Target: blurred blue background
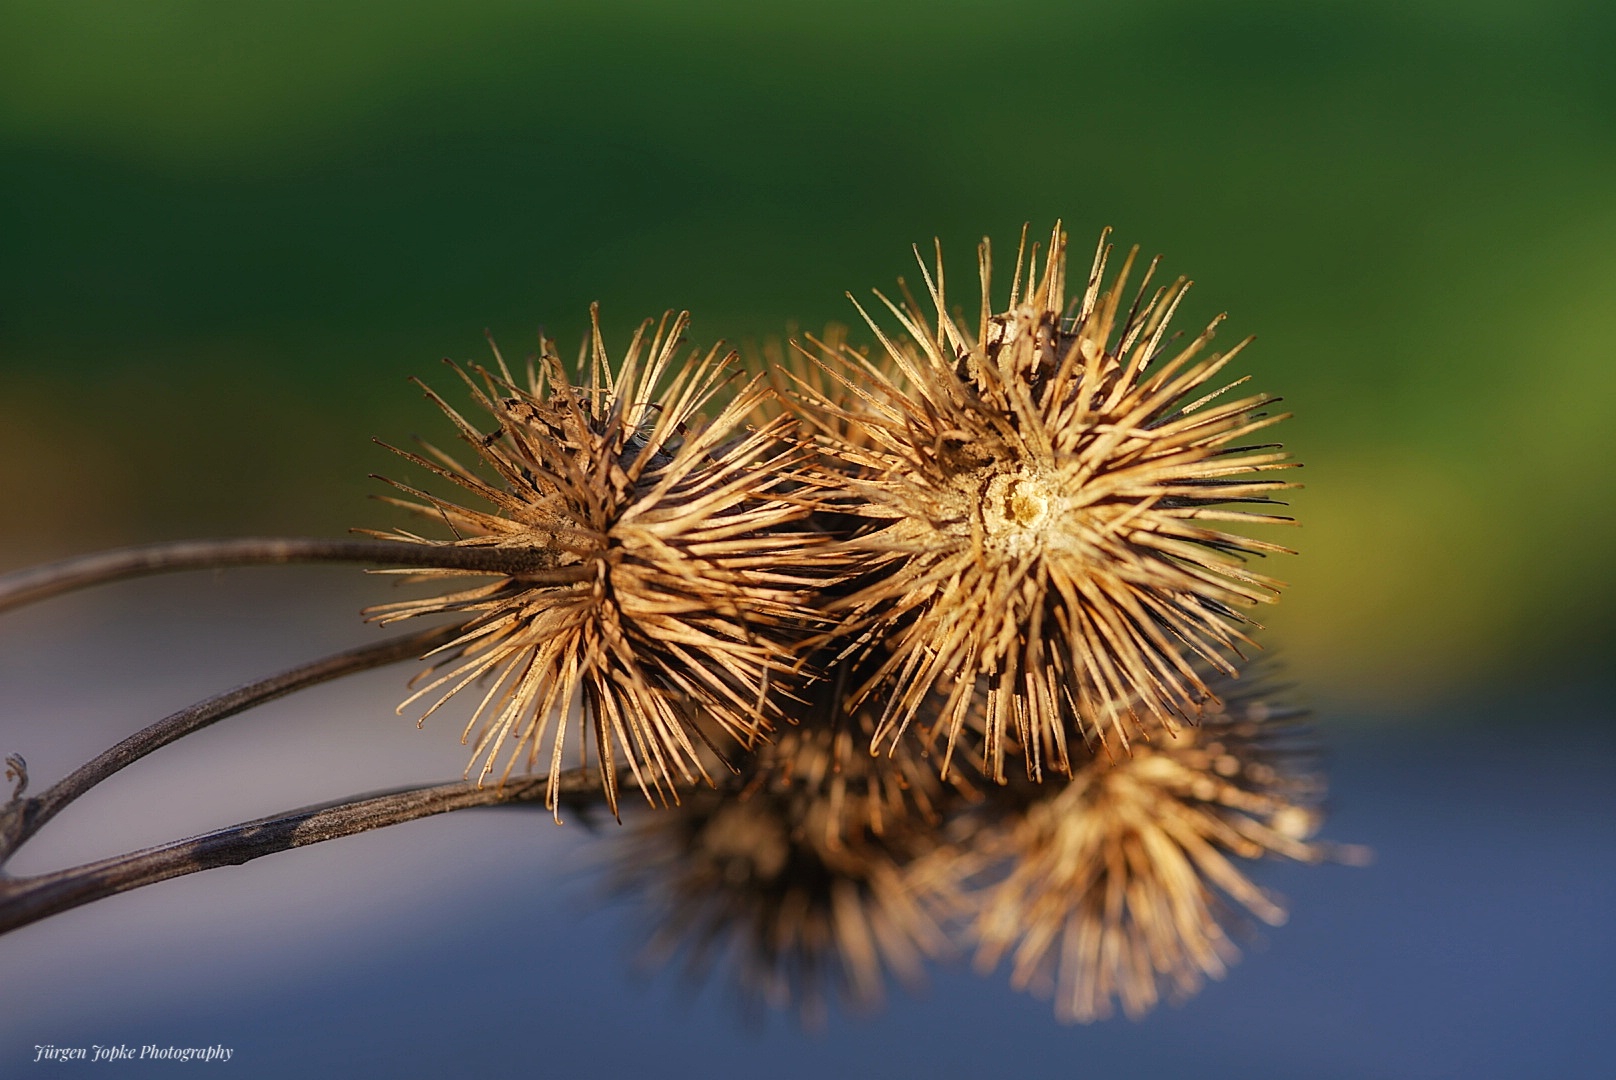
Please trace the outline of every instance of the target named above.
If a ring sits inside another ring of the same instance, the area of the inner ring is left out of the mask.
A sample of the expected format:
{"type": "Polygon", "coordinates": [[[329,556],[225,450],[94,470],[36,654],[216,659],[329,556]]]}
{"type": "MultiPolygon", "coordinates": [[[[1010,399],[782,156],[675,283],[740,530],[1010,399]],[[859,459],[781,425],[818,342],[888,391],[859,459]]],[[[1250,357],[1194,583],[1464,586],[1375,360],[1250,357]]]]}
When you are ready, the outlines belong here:
{"type": "MultiPolygon", "coordinates": [[[[964,963],[934,968],[923,993],[897,993],[872,1017],[834,1012],[822,1031],[803,1032],[789,1014],[745,1027],[722,980],[699,986],[638,963],[645,913],[608,893],[600,877],[618,827],[555,826],[541,809],[462,812],[172,881],[75,910],[0,938],[0,1076],[28,1076],[35,1044],[228,1045],[231,1075],[262,1077],[533,1075],[968,1077],[1430,1078],[1607,1077],[1616,1054],[1611,913],[1616,897],[1616,721],[1607,687],[1512,693],[1404,714],[1337,711],[1324,718],[1333,793],[1328,836],[1375,847],[1370,867],[1256,865],[1254,879],[1288,898],[1291,922],[1243,942],[1244,960],[1185,1004],[1084,1027],[1058,1026],[1048,1003],[1011,991],[1005,971],[978,977],[964,963]]],[[[344,570],[242,571],[215,582],[142,581],[64,600],[0,625],[0,678],[8,689],[0,745],[27,750],[35,775],[54,778],[141,722],[224,686],[364,638],[365,629],[337,624],[311,592],[342,600],[344,570]]],[[[462,762],[447,722],[419,731],[391,714],[403,673],[388,669],[304,693],[201,733],[140,762],[69,809],[16,857],[18,872],[49,869],[351,792],[455,774],[462,762]]],[[[181,1065],[135,1063],[118,1075],[171,1076],[181,1065]]]]}
{"type": "MultiPolygon", "coordinates": [[[[545,1074],[648,1065],[670,1072],[1073,1074],[1294,1076],[1605,1075],[1616,1048],[1594,1022],[1611,1014],[1612,720],[1616,497],[1616,7],[1600,2],[1371,2],[843,3],[210,3],[11,0],[0,15],[0,570],[110,544],[201,534],[316,533],[392,524],[367,473],[409,474],[369,439],[448,434],[405,375],[444,382],[438,358],[481,359],[484,327],[520,355],[540,328],[575,343],[599,299],[611,342],[668,306],[693,310],[695,339],[756,343],[853,317],[845,298],[912,272],[908,245],[940,236],[959,288],[984,233],[1003,246],[1062,217],[1080,253],[1104,225],[1198,281],[1180,325],[1230,311],[1224,342],[1259,335],[1239,363],[1297,413],[1279,432],[1307,467],[1287,593],[1266,635],[1314,702],[1337,759],[1332,836],[1377,847],[1373,868],[1272,869],[1296,915],[1223,983],[1146,1021],[1068,1030],[994,979],[941,973],[930,995],[819,1036],[738,1034],[717,994],[687,1005],[673,980],[629,981],[627,915],[596,903],[581,869],[558,891],[552,871],[591,846],[534,818],[479,815],[411,826],[123,897],[0,940],[0,1074],[36,1041],[236,1040],[249,1075],[456,1074],[486,1062],[545,1074]]],[[[128,586],[0,621],[1,735],[46,784],[119,735],[190,699],[367,636],[352,614],[379,591],[329,571],[128,586]]],[[[443,727],[418,735],[390,716],[401,675],[393,671],[198,739],[197,755],[146,762],[42,834],[38,868],[371,786],[454,775],[462,753],[443,727]]]]}

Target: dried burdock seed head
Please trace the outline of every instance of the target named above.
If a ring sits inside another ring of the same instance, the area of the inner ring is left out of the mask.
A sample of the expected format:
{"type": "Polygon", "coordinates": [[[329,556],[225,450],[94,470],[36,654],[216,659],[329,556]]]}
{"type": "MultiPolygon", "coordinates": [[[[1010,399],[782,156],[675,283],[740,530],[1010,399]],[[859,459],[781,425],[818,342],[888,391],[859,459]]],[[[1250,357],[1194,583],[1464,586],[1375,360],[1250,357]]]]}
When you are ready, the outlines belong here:
{"type": "Polygon", "coordinates": [[[1231,661],[1246,642],[1244,608],[1273,599],[1281,583],[1247,569],[1247,558],[1287,549],[1224,528],[1291,520],[1239,505],[1266,504],[1286,484],[1263,474],[1287,465],[1276,445],[1252,445],[1251,436],[1282,418],[1266,413],[1271,397],[1230,395],[1217,378],[1240,348],[1204,356],[1213,328],[1183,346],[1168,336],[1168,324],[1188,285],[1183,279],[1150,292],[1153,264],[1130,301],[1126,294],[1134,253],[1109,285],[1104,279],[1110,249],[1103,235],[1084,292],[1068,303],[1065,287],[1066,242],[1058,224],[1041,267],[1037,249],[1019,251],[1007,310],[994,314],[988,242],[979,249],[980,318],[970,329],[948,312],[940,251],[933,271],[921,262],[931,316],[905,291],[902,305],[879,297],[903,333],[891,335],[866,313],[885,354],[875,361],[845,348],[817,350],[836,394],[802,382],[795,392],[801,422],[812,427],[835,481],[869,523],[854,544],[868,555],[867,578],[838,605],[854,642],[884,641],[889,657],[859,692],[884,702],[877,743],[891,746],[917,717],[932,718],[951,748],[980,709],[988,774],[1003,782],[1006,750],[1022,747],[1030,777],[1073,770],[1073,740],[1094,742],[1108,729],[1125,744],[1132,732],[1194,718],[1213,697],[1199,670],[1235,673],[1231,661]]]}
{"type": "Polygon", "coordinates": [[[984,830],[977,843],[1008,856],[1008,873],[985,891],[976,925],[979,965],[986,971],[1010,952],[1014,986],[1054,993],[1056,1013],[1064,1021],[1087,1022],[1109,1016],[1116,1001],[1134,1018],[1153,1008],[1163,993],[1180,999],[1197,992],[1206,977],[1219,978],[1239,953],[1228,932],[1247,923],[1247,913],[1275,926],[1286,914],[1275,898],[1254,884],[1233,860],[1272,855],[1312,862],[1332,857],[1354,862],[1363,852],[1309,841],[1321,820],[1317,805],[1324,786],[1291,713],[1271,708],[1255,695],[1241,691],[1196,727],[1118,756],[1096,755],[1065,784],[1019,785],[1001,791],[1005,817],[984,830]]]}
{"type": "Polygon", "coordinates": [[[935,828],[954,812],[981,800],[981,793],[958,769],[945,781],[928,759],[931,749],[919,739],[906,740],[889,755],[873,756],[869,750],[878,719],[878,709],[869,701],[854,703],[849,696],[858,676],[846,660],[803,689],[791,714],[796,723],[783,727],[769,745],[761,747],[742,770],[742,799],[762,794],[780,803],[795,823],[794,836],[811,837],[816,844],[832,850],[848,839],[935,828]]]}
{"type": "MultiPolygon", "coordinates": [[[[795,642],[819,624],[809,602],[833,560],[821,535],[804,527],[810,510],[802,481],[794,475],[800,452],[780,440],[784,421],[737,433],[740,422],[770,391],[760,376],[719,403],[735,373],[735,355],[716,348],[678,360],[687,314],[641,325],[619,365],[609,359],[592,308],[593,329],[582,386],[572,384],[548,340],[519,387],[496,350],[497,371],[460,372],[476,402],[495,421],[489,431],[476,426],[431,392],[491,477],[430,446],[404,457],[489,504],[481,511],[396,483],[410,498],[393,501],[451,529],[456,539],[423,542],[492,547],[511,552],[514,570],[492,582],[369,610],[380,622],[449,613],[469,619],[406,704],[429,699],[428,715],[474,685],[480,698],[466,730],[480,782],[494,771],[501,750],[509,750],[504,772],[545,759],[553,779],[561,774],[569,713],[578,709],[580,760],[592,735],[607,799],[616,813],[619,762],[623,759],[649,800],[674,798],[676,786],[706,775],[697,750],[708,736],[726,735],[749,747],[772,722],[771,682],[792,670],[795,642]],[[705,733],[698,718],[710,718],[718,730],[705,733]]],[[[459,578],[460,570],[418,570],[416,576],[459,578]]]]}
{"type": "Polygon", "coordinates": [[[857,1009],[879,1005],[888,975],[910,984],[920,980],[923,959],[951,951],[944,928],[964,921],[962,882],[981,865],[970,851],[944,842],[946,822],[979,802],[980,795],[962,783],[943,783],[915,743],[889,758],[868,753],[873,716],[843,711],[847,681],[835,671],[806,687],[794,714],[801,719],[743,761],[715,792],[695,791],[675,811],[652,814],[638,823],[616,858],[618,887],[644,899],[652,926],[650,959],[665,961],[682,954],[687,972],[700,977],[723,965],[744,1006],[797,1007],[806,1023],[819,1020],[832,996],[857,1009]]]}

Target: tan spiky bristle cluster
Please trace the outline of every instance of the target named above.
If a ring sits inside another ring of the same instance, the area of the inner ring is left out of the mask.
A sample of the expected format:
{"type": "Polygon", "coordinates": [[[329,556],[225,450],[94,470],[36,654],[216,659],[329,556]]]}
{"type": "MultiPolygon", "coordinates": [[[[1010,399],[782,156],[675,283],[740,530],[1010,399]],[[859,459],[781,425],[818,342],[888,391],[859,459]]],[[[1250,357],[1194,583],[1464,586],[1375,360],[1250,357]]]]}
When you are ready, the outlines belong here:
{"type": "MultiPolygon", "coordinates": [[[[400,504],[451,527],[457,539],[438,543],[504,548],[526,560],[529,569],[460,591],[370,609],[378,622],[447,612],[469,617],[461,636],[440,650],[439,672],[404,704],[436,694],[427,715],[480,680],[486,683],[467,729],[480,777],[491,775],[503,744],[511,744],[506,769],[546,759],[552,780],[562,771],[568,712],[580,709],[579,756],[591,735],[608,799],[615,811],[620,756],[646,794],[674,799],[676,787],[706,775],[697,746],[720,733],[748,747],[772,726],[779,706],[770,684],[793,671],[796,641],[821,623],[810,601],[834,561],[825,536],[810,529],[796,451],[780,439],[783,422],[735,435],[736,424],[768,390],[760,376],[739,389],[708,422],[699,414],[735,376],[735,355],[713,350],[676,365],[687,315],[640,327],[620,365],[609,360],[596,323],[585,386],[573,387],[548,341],[522,388],[500,359],[497,372],[461,373],[477,404],[496,420],[491,432],[478,428],[432,394],[497,479],[492,483],[440,450],[403,456],[491,504],[492,511],[474,510],[409,487],[400,504]],[[714,720],[719,732],[704,732],[697,718],[714,720]]],[[[465,572],[439,569],[408,574],[454,576],[465,572]]]]}
{"type": "Polygon", "coordinates": [[[954,951],[946,928],[963,919],[963,880],[978,866],[971,855],[943,844],[935,816],[958,790],[942,791],[935,771],[910,760],[890,769],[841,731],[795,728],[742,764],[740,772],[712,791],[694,792],[681,806],[648,816],[634,827],[617,858],[617,888],[640,899],[650,920],[650,958],[664,962],[681,955],[689,973],[700,976],[722,961],[745,1007],[795,1008],[811,1027],[820,1023],[831,1000],[862,1010],[880,1004],[888,976],[910,985],[920,981],[923,962],[954,951]]]}
{"type": "Polygon", "coordinates": [[[932,759],[936,748],[917,738],[904,741],[891,752],[877,755],[871,751],[879,710],[870,703],[851,700],[848,683],[856,681],[856,668],[819,656],[826,674],[805,685],[791,713],[797,722],[779,730],[768,744],[759,748],[739,774],[746,782],[741,790],[746,798],[759,791],[792,804],[799,831],[834,849],[847,837],[886,834],[889,830],[930,829],[942,823],[951,807],[980,800],[979,785],[959,769],[944,779],[932,759]]]}
{"type": "Polygon", "coordinates": [[[1017,984],[1054,988],[1064,1018],[1149,1009],[1163,990],[1187,994],[1234,955],[1225,929],[1240,910],[1276,922],[1281,911],[1231,860],[1271,855],[1314,861],[1334,850],[1308,841],[1320,786],[1287,749],[1292,727],[1234,667],[1253,627],[1246,610],[1275,598],[1281,583],[1248,568],[1250,559],[1286,549],[1239,531],[1290,520],[1269,511],[1286,455],[1253,437],[1278,420],[1268,396],[1237,393],[1219,377],[1240,349],[1208,353],[1213,327],[1182,344],[1168,330],[1188,283],[1127,290],[1136,255],[1108,282],[1103,235],[1084,289],[1067,299],[1065,237],[1057,226],[1046,251],[1019,249],[1006,308],[995,307],[987,241],[979,251],[980,309],[970,328],[948,306],[941,259],[921,267],[928,304],[881,300],[897,329],[865,314],[879,345],[863,352],[831,332],[737,388],[734,355],[717,348],[678,359],[686,315],[645,324],[615,364],[595,328],[575,386],[547,340],[520,387],[504,363],[459,373],[492,424],[477,426],[434,395],[479,460],[468,466],[429,446],[405,458],[488,504],[482,511],[406,486],[400,503],[454,533],[429,544],[490,548],[511,560],[490,582],[484,551],[472,569],[402,571],[420,577],[482,575],[480,584],[371,610],[378,621],[444,614],[463,620],[414,695],[431,712],[470,689],[477,779],[544,761],[555,786],[574,716],[577,761],[592,751],[613,813],[624,766],[651,802],[681,804],[632,831],[625,884],[652,897],[665,947],[685,939],[698,969],[728,949],[743,988],[773,1002],[874,1001],[886,974],[912,977],[922,957],[973,944],[988,965],[1009,954],[1017,984]]]}
{"type": "Polygon", "coordinates": [[[878,1003],[888,977],[913,984],[923,959],[975,950],[979,968],[990,971],[1009,955],[1013,986],[1054,997],[1058,1018],[1073,1023],[1109,1017],[1115,1004],[1137,1018],[1166,996],[1182,999],[1225,972],[1239,954],[1232,934],[1254,918],[1274,926],[1285,920],[1282,901],[1252,882],[1236,861],[1271,856],[1306,862],[1361,861],[1363,851],[1314,841],[1325,787],[1297,711],[1271,705],[1268,687],[1207,676],[1221,697],[1198,727],[1123,755],[1092,755],[1073,778],[981,788],[939,782],[937,774],[901,746],[894,760],[846,751],[848,730],[796,727],[742,763],[740,774],[636,825],[616,857],[618,889],[640,898],[651,920],[651,957],[665,962],[681,955],[692,975],[726,962],[743,1001],[795,1008],[814,1021],[832,996],[859,1008],[878,1003]]]}
{"type": "Polygon", "coordinates": [[[1133,253],[1113,282],[1103,282],[1109,249],[1102,238],[1085,290],[1068,305],[1065,293],[1065,238],[1058,225],[1039,273],[1037,248],[1019,251],[1008,310],[993,314],[989,248],[979,249],[980,318],[969,330],[948,311],[940,253],[934,272],[920,264],[933,311],[929,317],[905,290],[904,304],[880,298],[905,335],[896,338],[865,313],[882,346],[878,361],[846,347],[821,348],[815,359],[841,392],[829,393],[804,380],[798,393],[800,420],[813,431],[827,475],[868,523],[852,543],[866,556],[864,581],[834,604],[850,638],[882,644],[888,656],[858,692],[884,702],[877,742],[891,747],[917,719],[945,733],[950,748],[978,716],[988,775],[1003,783],[1006,753],[1024,753],[1029,777],[1072,773],[1107,729],[1122,739],[1193,721],[1212,696],[1197,668],[1235,674],[1230,658],[1248,641],[1243,610],[1273,598],[1281,583],[1246,568],[1246,558],[1288,549],[1222,527],[1287,522],[1288,518],[1233,506],[1266,503],[1286,483],[1261,475],[1288,464],[1278,447],[1246,444],[1247,437],[1276,422],[1265,394],[1224,399],[1233,386],[1213,381],[1242,347],[1202,357],[1214,328],[1181,346],[1168,336],[1168,324],[1188,285],[1183,279],[1149,293],[1154,262],[1128,307],[1123,307],[1133,253]]]}
{"type": "Polygon", "coordinates": [[[1220,978],[1239,952],[1227,930],[1253,916],[1272,926],[1286,919],[1281,901],[1253,883],[1232,860],[1276,856],[1303,861],[1361,861],[1363,851],[1313,842],[1324,784],[1297,738],[1296,713],[1273,709],[1256,692],[1225,687],[1229,700],[1175,740],[1137,748],[1125,759],[1094,758],[1068,782],[1020,786],[1003,797],[1000,816],[982,823],[973,843],[997,857],[1007,872],[978,893],[972,934],[978,943],[978,965],[989,970],[1009,953],[1013,985],[1054,995],[1057,1015],[1068,1021],[1086,1022],[1110,1016],[1114,1001],[1135,1018],[1152,1009],[1163,992],[1179,1000],[1196,992],[1206,978],[1220,978]]]}

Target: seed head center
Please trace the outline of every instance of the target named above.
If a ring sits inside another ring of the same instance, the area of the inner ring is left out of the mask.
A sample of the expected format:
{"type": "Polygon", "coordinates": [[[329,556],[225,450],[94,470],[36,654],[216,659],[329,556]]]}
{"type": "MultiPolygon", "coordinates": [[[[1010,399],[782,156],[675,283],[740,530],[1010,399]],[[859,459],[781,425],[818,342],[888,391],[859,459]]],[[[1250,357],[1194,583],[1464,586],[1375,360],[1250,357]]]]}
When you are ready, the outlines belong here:
{"type": "Polygon", "coordinates": [[[982,502],[982,521],[991,544],[1002,547],[1015,556],[1023,554],[1029,549],[1047,544],[1046,534],[1055,526],[1059,497],[1049,477],[1029,470],[997,475],[988,483],[982,502]]]}

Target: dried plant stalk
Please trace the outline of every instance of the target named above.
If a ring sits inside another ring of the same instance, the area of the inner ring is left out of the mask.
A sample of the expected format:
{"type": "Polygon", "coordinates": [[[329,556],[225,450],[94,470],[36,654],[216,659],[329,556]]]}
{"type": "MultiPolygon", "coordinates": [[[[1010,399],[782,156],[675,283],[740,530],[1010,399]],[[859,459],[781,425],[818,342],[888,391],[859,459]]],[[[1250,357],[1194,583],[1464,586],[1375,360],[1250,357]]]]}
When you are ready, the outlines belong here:
{"type": "Polygon", "coordinates": [[[505,787],[480,789],[462,781],[357,796],[265,817],[194,837],[168,843],[60,871],[17,879],[0,873],[0,934],[109,896],[208,869],[241,864],[275,853],[440,814],[473,808],[520,805],[558,797],[564,803],[584,802],[599,789],[599,778],[581,769],[557,777],[521,778],[505,787]]]}

